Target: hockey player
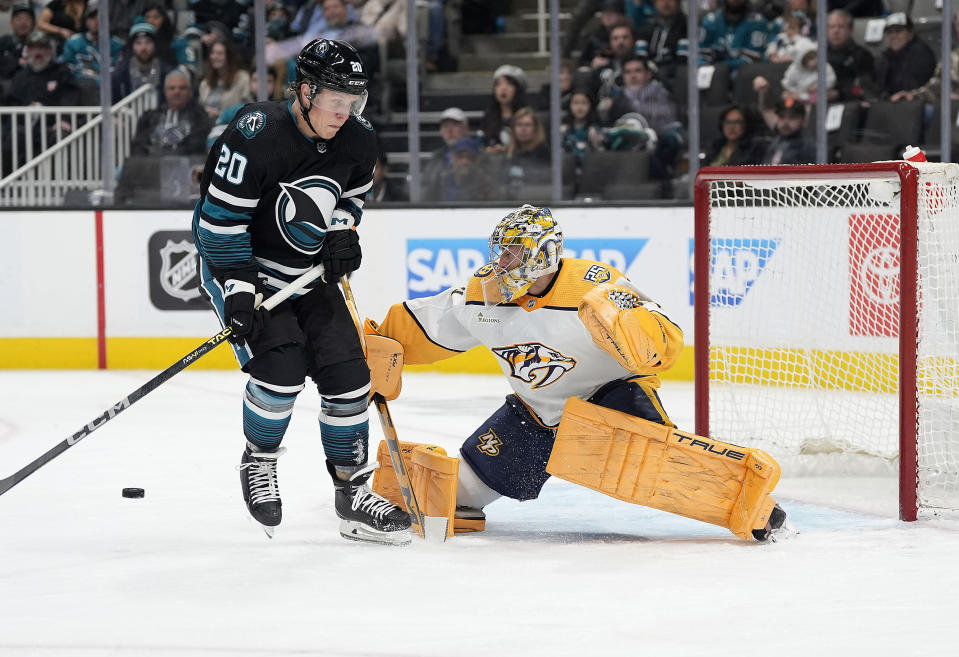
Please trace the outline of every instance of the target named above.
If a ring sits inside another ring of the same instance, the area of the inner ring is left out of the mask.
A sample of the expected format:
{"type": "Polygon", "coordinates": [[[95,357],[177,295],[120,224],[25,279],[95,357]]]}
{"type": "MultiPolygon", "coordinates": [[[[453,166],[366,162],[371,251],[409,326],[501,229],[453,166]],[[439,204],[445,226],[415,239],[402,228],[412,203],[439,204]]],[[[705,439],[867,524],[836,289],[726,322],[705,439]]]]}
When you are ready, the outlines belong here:
{"type": "MultiPolygon", "coordinates": [[[[492,350],[514,392],[462,445],[459,460],[447,457],[441,447],[402,444],[418,501],[427,514],[445,516],[456,531],[475,531],[485,527],[484,506],[502,496],[524,501],[536,498],[551,473],[622,499],[725,526],[742,539],[766,540],[783,526],[786,514],[769,496],[779,477],[778,463],[762,452],[702,438],[676,430],[657,396],[658,374],[672,367],[683,345],[683,333],[657,305],[640,293],[624,274],[601,262],[561,258],[564,235],[548,209],[525,205],[502,218],[489,239],[490,259],[463,287],[392,306],[381,325],[366,321],[374,389],[390,400],[400,393],[395,363],[429,363],[483,344],[492,350]],[[381,342],[387,338],[397,341],[392,351],[381,342]]],[[[395,474],[384,463],[373,489],[396,501],[395,474]]]]}
{"type": "Polygon", "coordinates": [[[292,100],[253,103],[244,107],[213,145],[202,173],[200,198],[194,211],[193,232],[201,260],[202,286],[222,324],[232,328],[231,340],[239,365],[249,375],[244,394],[242,416],[246,444],[239,467],[243,497],[250,513],[271,536],[282,518],[276,459],[286,450],[281,445],[296,398],[309,374],[321,394],[320,430],[342,535],[355,540],[399,544],[411,542],[410,519],[406,512],[372,493],[366,484],[378,463],[368,461],[368,397],[371,383],[360,340],[336,281],[361,265],[358,228],[363,212],[363,199],[372,182],[378,146],[371,125],[361,114],[367,98],[367,73],[355,49],[345,42],[316,38],[298,53],[292,100]],[[325,278],[268,313],[256,310],[256,296],[271,294],[318,263],[325,265],[325,278]]]}

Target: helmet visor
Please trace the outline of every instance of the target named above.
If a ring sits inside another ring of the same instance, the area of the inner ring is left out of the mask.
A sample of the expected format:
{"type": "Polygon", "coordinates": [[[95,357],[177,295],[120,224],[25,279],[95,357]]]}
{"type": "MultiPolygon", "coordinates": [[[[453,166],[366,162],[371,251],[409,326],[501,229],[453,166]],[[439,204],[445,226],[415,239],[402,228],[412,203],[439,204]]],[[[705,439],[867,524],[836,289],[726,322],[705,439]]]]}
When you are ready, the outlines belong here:
{"type": "Polygon", "coordinates": [[[357,116],[361,115],[365,107],[367,101],[368,95],[365,90],[357,94],[352,94],[325,88],[320,88],[312,100],[312,104],[322,110],[338,114],[349,114],[357,116]]]}

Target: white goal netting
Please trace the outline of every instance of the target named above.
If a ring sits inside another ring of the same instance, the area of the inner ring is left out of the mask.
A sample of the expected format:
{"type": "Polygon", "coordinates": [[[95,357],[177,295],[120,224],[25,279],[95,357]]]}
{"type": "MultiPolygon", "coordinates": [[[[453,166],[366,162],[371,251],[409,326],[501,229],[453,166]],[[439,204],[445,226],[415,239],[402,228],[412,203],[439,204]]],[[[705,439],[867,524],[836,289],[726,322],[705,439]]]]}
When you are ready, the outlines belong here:
{"type": "Polygon", "coordinates": [[[896,470],[900,456],[900,366],[908,382],[914,374],[916,425],[906,431],[908,447],[915,443],[919,507],[959,509],[959,168],[955,165],[919,165],[917,214],[917,276],[902,279],[900,249],[903,243],[902,184],[896,171],[858,175],[852,170],[808,181],[787,172],[762,179],[716,179],[709,184],[709,217],[697,216],[697,221],[708,221],[710,273],[708,335],[709,435],[722,440],[762,448],[797,472],[896,470]],[[915,360],[900,354],[900,314],[918,314],[915,360]],[[901,291],[914,287],[919,309],[902,307],[901,291]]]}

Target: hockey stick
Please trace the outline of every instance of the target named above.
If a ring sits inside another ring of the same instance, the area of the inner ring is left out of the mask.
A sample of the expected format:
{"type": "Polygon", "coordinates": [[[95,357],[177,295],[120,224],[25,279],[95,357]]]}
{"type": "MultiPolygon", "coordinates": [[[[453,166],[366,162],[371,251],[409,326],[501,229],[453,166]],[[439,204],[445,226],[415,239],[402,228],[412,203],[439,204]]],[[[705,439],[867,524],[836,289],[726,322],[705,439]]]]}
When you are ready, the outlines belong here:
{"type": "MultiPolygon", "coordinates": [[[[227,327],[136,390],[125,397],[73,434],[13,474],[0,480],[0,496],[34,472],[101,427],[191,364],[225,341],[232,334],[232,329],[227,327]]],[[[269,298],[258,306],[269,311],[324,273],[322,265],[317,265],[269,298]]]]}
{"type": "MultiPolygon", "coordinates": [[[[385,398],[379,393],[374,393],[372,398],[379,416],[400,490],[407,508],[410,512],[412,521],[418,534],[426,538],[426,522],[422,511],[416,499],[412,484],[407,470],[403,461],[396,431],[385,398]]],[[[342,290],[359,335],[364,352],[366,354],[366,342],[360,318],[350,285],[345,275],[340,280],[342,290]]],[[[445,540],[446,530],[444,526],[442,540],[445,540]]]]}

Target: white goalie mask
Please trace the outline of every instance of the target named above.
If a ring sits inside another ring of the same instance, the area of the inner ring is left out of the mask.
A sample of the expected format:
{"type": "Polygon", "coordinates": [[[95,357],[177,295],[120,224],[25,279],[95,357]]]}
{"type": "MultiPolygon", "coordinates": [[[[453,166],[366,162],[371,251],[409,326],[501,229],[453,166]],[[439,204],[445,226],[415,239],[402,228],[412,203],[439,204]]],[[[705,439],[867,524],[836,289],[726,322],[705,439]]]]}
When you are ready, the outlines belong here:
{"type": "Polygon", "coordinates": [[[491,284],[495,282],[495,287],[484,285],[484,294],[487,305],[513,301],[525,294],[538,278],[557,271],[563,248],[563,233],[547,207],[537,207],[527,204],[509,214],[498,223],[489,239],[491,276],[486,280],[491,284]]]}

